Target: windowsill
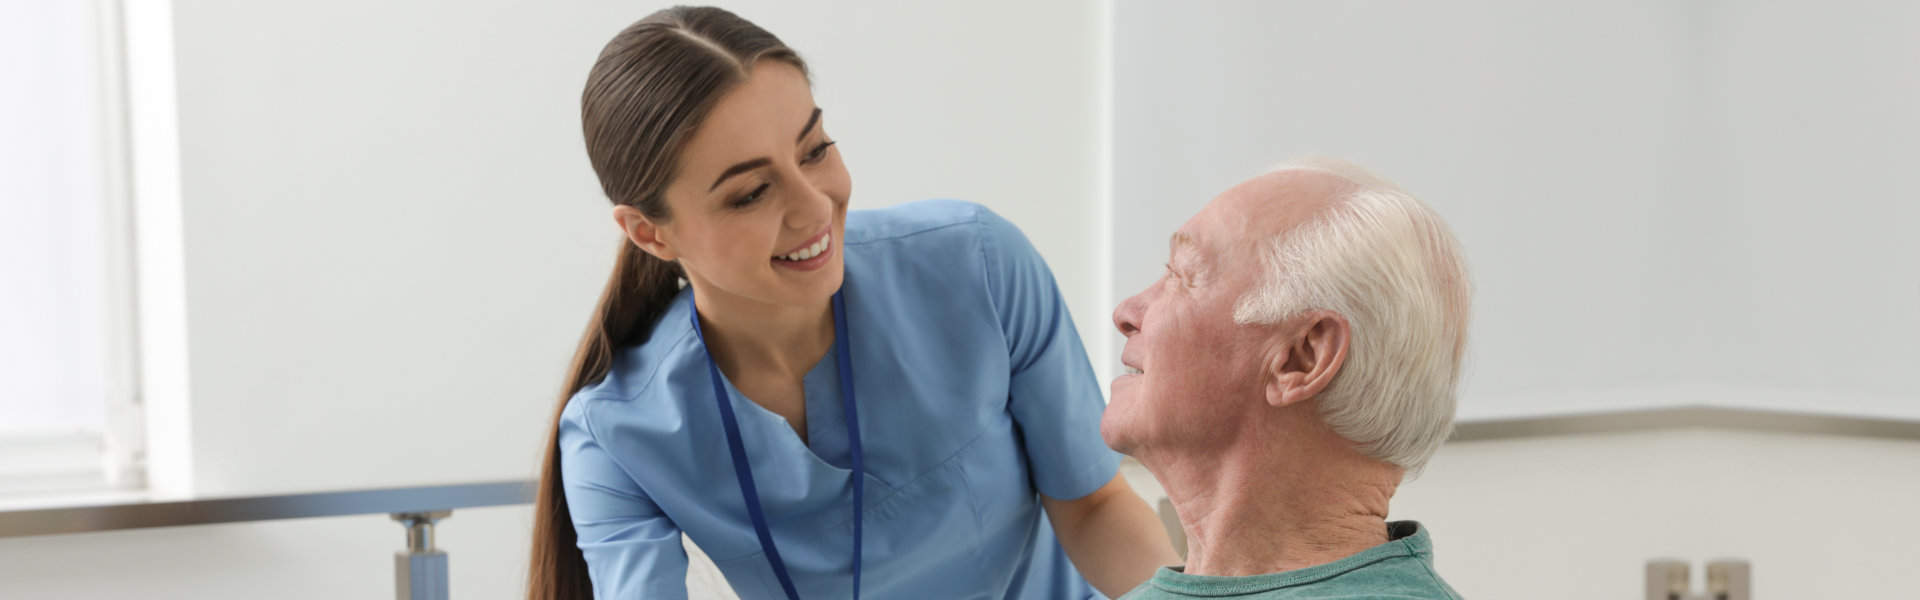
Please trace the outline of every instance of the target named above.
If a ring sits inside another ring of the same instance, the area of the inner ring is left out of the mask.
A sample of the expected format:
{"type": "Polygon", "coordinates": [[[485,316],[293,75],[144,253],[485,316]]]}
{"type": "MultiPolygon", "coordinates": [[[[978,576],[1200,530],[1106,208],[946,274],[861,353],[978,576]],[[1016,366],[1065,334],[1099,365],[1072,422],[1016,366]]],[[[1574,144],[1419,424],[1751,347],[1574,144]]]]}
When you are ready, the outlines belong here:
{"type": "Polygon", "coordinates": [[[126,502],[153,502],[159,500],[149,488],[68,488],[46,492],[28,492],[24,494],[8,494],[0,497],[0,510],[34,510],[38,508],[68,508],[72,506],[97,506],[101,504],[122,504],[126,502]]]}
{"type": "Polygon", "coordinates": [[[0,435],[0,507],[41,507],[121,501],[145,496],[146,486],[137,473],[111,473],[102,455],[103,435],[96,432],[50,432],[10,431],[0,435]]]}

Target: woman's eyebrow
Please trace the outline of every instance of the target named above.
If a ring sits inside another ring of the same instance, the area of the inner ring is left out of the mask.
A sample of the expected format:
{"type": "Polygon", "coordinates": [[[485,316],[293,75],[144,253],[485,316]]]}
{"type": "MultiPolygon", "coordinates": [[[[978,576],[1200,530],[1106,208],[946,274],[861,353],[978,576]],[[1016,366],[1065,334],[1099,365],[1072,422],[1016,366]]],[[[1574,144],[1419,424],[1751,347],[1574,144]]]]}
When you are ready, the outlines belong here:
{"type": "Polygon", "coordinates": [[[805,126],[796,139],[796,143],[803,141],[814,128],[818,122],[822,114],[822,110],[815,106],[805,126]]]}
{"type": "Polygon", "coordinates": [[[742,162],[730,167],[719,176],[709,190],[711,192],[727,179],[736,175],[750,171],[770,164],[770,159],[763,157],[742,162]]]}
{"type": "MultiPolygon", "coordinates": [[[[730,167],[721,173],[708,191],[711,192],[719,187],[726,179],[770,164],[770,159],[763,157],[741,162],[730,167]]],[[[804,140],[816,126],[822,114],[822,110],[817,107],[812,111],[808,120],[797,138],[796,143],[804,140]]]]}

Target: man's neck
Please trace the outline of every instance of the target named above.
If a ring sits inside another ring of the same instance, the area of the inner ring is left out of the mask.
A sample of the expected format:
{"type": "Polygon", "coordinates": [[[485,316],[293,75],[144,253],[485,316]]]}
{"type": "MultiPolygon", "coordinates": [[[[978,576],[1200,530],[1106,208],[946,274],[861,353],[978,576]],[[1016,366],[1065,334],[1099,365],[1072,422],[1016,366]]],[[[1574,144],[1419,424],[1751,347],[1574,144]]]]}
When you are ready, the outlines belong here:
{"type": "Polygon", "coordinates": [[[799,307],[778,306],[754,301],[697,286],[695,301],[706,343],[716,362],[732,378],[754,376],[799,377],[812,368],[832,348],[834,333],[831,300],[822,301],[817,306],[799,307]]]}
{"type": "Polygon", "coordinates": [[[1223,452],[1181,457],[1140,456],[1166,487],[1188,537],[1186,573],[1198,575],[1244,576],[1293,570],[1337,561],[1388,541],[1385,522],[1389,500],[1400,482],[1400,469],[1363,456],[1322,436],[1338,437],[1331,432],[1269,431],[1221,446],[1223,452]]]}

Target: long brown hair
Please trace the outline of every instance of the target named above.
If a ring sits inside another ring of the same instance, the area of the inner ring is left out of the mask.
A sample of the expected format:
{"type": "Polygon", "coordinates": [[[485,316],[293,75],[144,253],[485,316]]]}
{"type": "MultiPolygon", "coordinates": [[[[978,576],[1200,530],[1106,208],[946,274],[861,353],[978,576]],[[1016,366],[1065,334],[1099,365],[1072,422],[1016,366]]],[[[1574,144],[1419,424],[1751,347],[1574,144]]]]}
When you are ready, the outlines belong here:
{"type": "MultiPolygon", "coordinates": [[[[777,60],[807,71],[803,61],[770,32],[718,7],[679,7],[658,11],[626,28],[605,46],[591,70],[581,100],[584,135],[590,160],[607,197],[615,204],[633,206],[654,223],[666,223],[670,216],[663,192],[678,170],[681,151],[718,99],[742,81],[758,60],[777,60]]],[[[558,420],[569,399],[583,388],[601,381],[608,373],[617,349],[643,342],[678,291],[684,273],[678,264],[661,260],[623,239],[614,268],[573,358],[549,433],[536,499],[528,599],[533,600],[573,600],[593,598],[591,583],[565,498],[558,444],[558,420]]]]}

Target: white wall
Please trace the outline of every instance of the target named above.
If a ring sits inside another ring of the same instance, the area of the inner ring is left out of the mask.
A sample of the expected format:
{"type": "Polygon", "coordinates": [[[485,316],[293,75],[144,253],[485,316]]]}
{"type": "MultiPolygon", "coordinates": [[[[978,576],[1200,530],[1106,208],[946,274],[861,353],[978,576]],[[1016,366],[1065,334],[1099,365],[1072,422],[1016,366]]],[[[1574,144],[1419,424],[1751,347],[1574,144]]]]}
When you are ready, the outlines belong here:
{"type": "Polygon", "coordinates": [[[1124,298],[1157,277],[1167,235],[1215,194],[1288,156],[1313,152],[1346,156],[1375,169],[1421,196],[1456,228],[1474,269],[1477,296],[1462,417],[1475,418],[1683,403],[1772,408],[1920,419],[1920,382],[1909,376],[1920,357],[1920,238],[1905,231],[1920,216],[1915,183],[1903,174],[1920,154],[1920,43],[1906,33],[1920,22],[1920,7],[1910,3],[1672,2],[1662,0],[1562,3],[1481,0],[1467,3],[1119,2],[1115,11],[1115,295],[1124,298]]]}
{"type": "MultiPolygon", "coordinates": [[[[1644,598],[1645,562],[1659,558],[1680,559],[1691,564],[1694,590],[1705,591],[1704,570],[1708,561],[1730,558],[1749,560],[1757,598],[1910,598],[1913,584],[1900,574],[1920,559],[1920,553],[1898,529],[1920,501],[1920,442],[1723,430],[1677,429],[1629,433],[1530,438],[1451,443],[1438,452],[1423,477],[1403,486],[1392,502],[1390,520],[1418,520],[1433,534],[1436,571],[1466,598],[1620,600],[1644,598]]],[[[1151,502],[1165,496],[1150,474],[1136,467],[1127,476],[1151,502]]]]}
{"type": "MultiPolygon", "coordinates": [[[[616,31],[667,2],[272,2],[175,0],[174,7],[191,421],[191,488],[208,495],[393,486],[532,477],[566,360],[611,264],[618,237],[582,149],[576,105],[584,77],[599,49],[616,31]]],[[[1102,350],[1106,308],[1096,241],[1105,227],[1080,217],[1098,210],[1105,178],[1096,146],[1105,117],[1086,108],[1100,104],[1101,27],[1094,3],[977,2],[948,6],[873,1],[824,5],[762,1],[729,3],[729,8],[779,34],[813,63],[818,97],[856,179],[855,209],[941,195],[984,202],[1024,228],[1052,265],[1092,350],[1102,350]]],[[[392,553],[404,545],[400,529],[380,515],[271,523],[0,540],[0,596],[11,598],[376,598],[391,595],[392,553]]],[[[530,512],[517,507],[460,511],[441,527],[441,546],[452,551],[453,589],[461,598],[512,598],[522,589],[530,512]]]]}
{"type": "Polygon", "coordinates": [[[1920,3],[1855,0],[1817,3],[1725,0],[1708,4],[1713,17],[1705,28],[1704,89],[1712,110],[1702,116],[1716,148],[1707,172],[1718,174],[1707,197],[1726,241],[1714,250],[1712,268],[1727,275],[1715,289],[1713,331],[1723,342],[1704,358],[1706,368],[1727,379],[1770,386],[1831,391],[1836,395],[1881,397],[1881,402],[1856,402],[1863,410],[1887,410],[1920,419],[1920,382],[1911,377],[1920,358],[1920,237],[1911,230],[1920,220],[1920,183],[1912,176],[1920,148],[1920,39],[1911,34],[1920,26],[1920,3]]]}
{"type": "MultiPolygon", "coordinates": [[[[1218,192],[1290,155],[1317,153],[1350,157],[1405,185],[1453,224],[1470,258],[1477,291],[1463,419],[1659,406],[1710,405],[1920,420],[1920,255],[1914,141],[1920,135],[1920,4],[1883,2],[1340,2],[1120,2],[1115,8],[1114,294],[1130,295],[1158,276],[1168,235],[1218,192]]],[[[1767,598],[1912,597],[1900,571],[1920,556],[1894,529],[1920,502],[1920,443],[1721,431],[1666,432],[1450,444],[1395,501],[1393,518],[1420,519],[1434,530],[1439,571],[1469,598],[1640,598],[1645,560],[1672,556],[1698,565],[1721,556],[1752,559],[1756,589],[1767,598]]]]}
{"type": "Polygon", "coordinates": [[[1693,564],[1695,590],[1704,590],[1703,572],[1706,561],[1734,557],[1751,561],[1757,598],[1912,598],[1912,582],[1902,574],[1920,559],[1920,550],[1896,531],[1920,502],[1920,442],[1809,435],[1699,430],[1456,443],[1443,448],[1422,478],[1405,486],[1393,502],[1391,518],[1420,520],[1433,531],[1437,570],[1466,596],[1477,598],[1560,598],[1570,600],[1616,600],[1642,597],[1646,560],[1675,557],[1693,564]]]}

